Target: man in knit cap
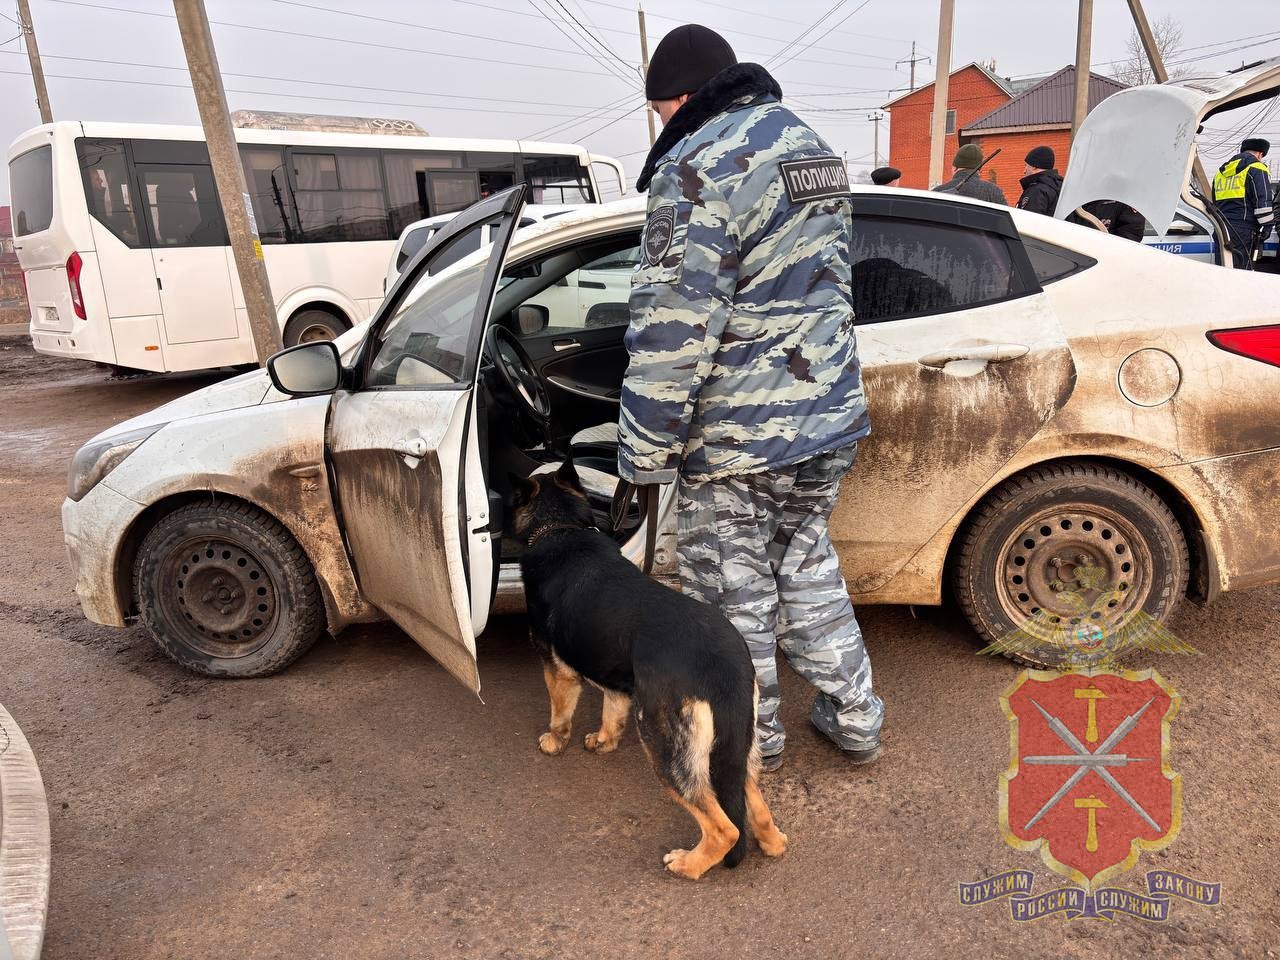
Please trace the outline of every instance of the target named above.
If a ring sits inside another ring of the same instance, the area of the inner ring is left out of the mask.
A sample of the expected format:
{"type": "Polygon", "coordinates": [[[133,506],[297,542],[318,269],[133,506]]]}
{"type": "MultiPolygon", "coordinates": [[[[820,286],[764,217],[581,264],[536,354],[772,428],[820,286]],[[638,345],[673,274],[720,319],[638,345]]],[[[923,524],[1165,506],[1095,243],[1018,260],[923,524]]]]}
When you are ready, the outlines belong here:
{"type": "Polygon", "coordinates": [[[1051,147],[1042,145],[1034,148],[1026,155],[1024,173],[1020,181],[1023,190],[1017,204],[1018,208],[1050,216],[1054,215],[1063,180],[1055,166],[1055,154],[1051,147]]]}
{"type": "Polygon", "coordinates": [[[629,364],[623,385],[619,431],[619,473],[634,484],[676,484],[679,567],[683,590],[721,609],[743,635],[754,660],[759,687],[757,734],[766,771],[781,765],[785,733],[780,717],[776,649],[818,690],[810,720],[855,763],[867,763],[879,754],[883,705],[873,690],[870,664],[827,528],[842,479],[854,462],[857,444],[870,430],[856,346],[851,290],[851,201],[846,164],[822,138],[783,105],[777,81],[759,64],[740,64],[728,42],[706,27],[687,24],[667,34],[654,52],[646,80],[646,97],[664,125],[636,184],[648,194],[648,213],[630,299],[629,364]]]}
{"type": "Polygon", "coordinates": [[[1269,171],[1263,160],[1269,150],[1270,142],[1260,138],[1248,138],[1242,142],[1240,152],[1222,164],[1214,178],[1214,199],[1230,228],[1232,250],[1238,267],[1253,269],[1253,254],[1275,222],[1269,171]]]}
{"type": "Polygon", "coordinates": [[[874,169],[870,175],[873,185],[895,187],[900,186],[900,182],[902,174],[900,170],[891,166],[885,166],[874,169]]]}
{"type": "Polygon", "coordinates": [[[959,148],[954,156],[952,164],[952,175],[950,179],[934,188],[935,192],[952,193],[1007,206],[1007,200],[1001,188],[997,185],[982,179],[977,171],[984,159],[981,149],[975,144],[965,144],[959,148]]]}

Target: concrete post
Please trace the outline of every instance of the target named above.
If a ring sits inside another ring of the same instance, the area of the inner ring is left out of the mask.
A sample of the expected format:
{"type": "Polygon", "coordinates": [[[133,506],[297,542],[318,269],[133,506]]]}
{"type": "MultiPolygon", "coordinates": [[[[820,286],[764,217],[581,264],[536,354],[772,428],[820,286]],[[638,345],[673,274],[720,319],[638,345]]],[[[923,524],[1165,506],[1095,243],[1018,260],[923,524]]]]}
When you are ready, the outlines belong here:
{"type": "Polygon", "coordinates": [[[203,0],[173,0],[214,175],[248,315],[258,361],[261,365],[282,346],[280,328],[265,266],[261,244],[252,215],[252,209],[236,143],[203,0]]]}

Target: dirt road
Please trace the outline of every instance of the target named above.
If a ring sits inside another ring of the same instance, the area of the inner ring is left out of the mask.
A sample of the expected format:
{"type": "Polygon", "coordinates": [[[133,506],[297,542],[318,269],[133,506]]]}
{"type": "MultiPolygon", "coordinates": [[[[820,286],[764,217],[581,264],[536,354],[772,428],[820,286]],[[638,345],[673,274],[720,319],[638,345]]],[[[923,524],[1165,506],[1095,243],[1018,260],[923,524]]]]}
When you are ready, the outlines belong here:
{"type": "MultiPolygon", "coordinates": [[[[1279,953],[1280,673],[1276,666],[1278,589],[1228,597],[1210,609],[1183,608],[1173,626],[1203,654],[1159,661],[1158,668],[1185,696],[1173,733],[1173,765],[1185,778],[1182,836],[1114,883],[1139,892],[1145,870],[1155,865],[1223,884],[1223,905],[1212,909],[1176,901],[1168,923],[1045,920],[1016,926],[1003,903],[961,908],[956,884],[1017,867],[1035,870],[1037,891],[1064,884],[1035,857],[1004,845],[997,824],[996,778],[1008,762],[1009,730],[997,699],[1018,674],[1009,663],[978,656],[962,622],[952,613],[869,608],[860,612],[888,716],[884,759],[870,768],[851,768],[808,728],[805,685],[788,673],[784,714],[790,732],[787,765],[764,784],[777,819],[793,843],[780,863],[753,852],[737,871],[717,870],[695,885],[663,874],[661,854],[694,838],[693,823],[664,799],[631,732],[615,754],[597,758],[576,746],[554,760],[536,752],[547,699],[518,617],[494,622],[479,644],[484,703],[464,691],[397,629],[374,625],[326,640],[281,676],[256,681],[208,681],[186,673],[159,654],[140,628],[115,631],[85,622],[73,594],[58,521],[68,459],[82,441],[102,428],[209,381],[209,376],[110,382],[92,368],[35,357],[20,339],[0,338],[0,699],[23,727],[40,761],[52,811],[53,876],[46,958],[325,958],[906,957],[1274,956],[1279,953]]],[[[576,726],[585,733],[600,697],[588,695],[576,726]]]]}

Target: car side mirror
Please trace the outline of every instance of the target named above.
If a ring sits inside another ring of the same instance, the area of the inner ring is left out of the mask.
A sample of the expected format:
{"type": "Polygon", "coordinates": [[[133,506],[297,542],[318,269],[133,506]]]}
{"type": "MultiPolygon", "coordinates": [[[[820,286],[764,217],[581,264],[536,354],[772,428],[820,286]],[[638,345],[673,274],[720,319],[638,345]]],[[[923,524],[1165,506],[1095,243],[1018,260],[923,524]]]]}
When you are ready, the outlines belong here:
{"type": "Polygon", "coordinates": [[[305,397],[331,393],[340,386],[342,371],[339,352],[333,341],[312,341],[288,348],[272,356],[267,363],[268,373],[275,388],[281,392],[294,397],[305,397]]]}
{"type": "Polygon", "coordinates": [[[523,337],[543,332],[549,325],[549,309],[543,305],[535,304],[525,304],[518,307],[515,312],[516,328],[523,337]]]}

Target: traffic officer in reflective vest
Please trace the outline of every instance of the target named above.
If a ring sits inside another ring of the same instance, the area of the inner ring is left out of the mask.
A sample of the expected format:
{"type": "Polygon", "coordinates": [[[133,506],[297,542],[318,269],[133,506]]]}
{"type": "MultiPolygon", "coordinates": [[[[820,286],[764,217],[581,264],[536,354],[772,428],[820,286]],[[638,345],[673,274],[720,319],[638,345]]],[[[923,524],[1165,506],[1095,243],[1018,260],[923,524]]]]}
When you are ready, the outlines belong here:
{"type": "Polygon", "coordinates": [[[1231,229],[1231,248],[1236,257],[1236,265],[1252,270],[1253,252],[1269,232],[1275,220],[1268,167],[1261,161],[1269,150],[1269,142],[1260,138],[1250,138],[1243,141],[1240,153],[1230,159],[1220,167],[1214,179],[1214,199],[1231,229]]]}
{"type": "Polygon", "coordinates": [[[668,33],[655,51],[646,80],[646,98],[665,124],[636,183],[648,196],[647,219],[630,297],[629,364],[623,384],[619,430],[619,473],[635,484],[677,484],[678,556],[683,590],[720,608],[743,635],[754,661],[759,687],[757,733],[765,770],[777,769],[784,743],[776,655],[779,647],[797,672],[818,689],[810,720],[856,764],[878,756],[883,705],[873,691],[869,660],[828,531],[828,521],[858,443],[870,430],[857,351],[851,291],[851,201],[846,164],[824,140],[781,103],[781,87],[762,66],[738,63],[729,43],[706,27],[687,24],[668,33]]]}

